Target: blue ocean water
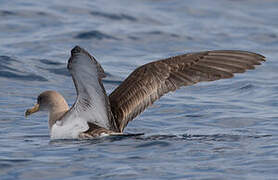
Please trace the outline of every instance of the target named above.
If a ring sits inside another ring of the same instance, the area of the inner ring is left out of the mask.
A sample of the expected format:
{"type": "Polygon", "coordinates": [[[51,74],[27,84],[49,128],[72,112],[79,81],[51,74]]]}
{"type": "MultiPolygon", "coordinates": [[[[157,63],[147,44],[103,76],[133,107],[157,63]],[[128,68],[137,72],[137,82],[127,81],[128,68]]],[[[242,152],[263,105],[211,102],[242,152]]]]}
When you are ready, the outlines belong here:
{"type": "Polygon", "coordinates": [[[278,167],[278,51],[278,2],[274,0],[197,0],[193,1],[185,0],[121,0],[117,1],[105,0],[84,1],[62,0],[37,1],[33,0],[18,1],[14,0],[0,0],[0,156],[0,179],[122,179],[277,179],[278,167]],[[70,104],[74,103],[76,93],[70,76],[66,68],[71,48],[78,44],[94,55],[108,74],[103,83],[109,94],[137,67],[151,61],[188,52],[218,49],[236,49],[252,51],[263,54],[268,59],[262,66],[258,66],[256,70],[237,75],[233,78],[182,88],[176,92],[167,94],[128,125],[126,133],[144,133],[144,135],[127,137],[109,137],[90,140],[61,140],[51,141],[48,134],[47,113],[38,113],[25,120],[24,111],[35,103],[37,95],[46,90],[55,90],[63,94],[70,104]]]}

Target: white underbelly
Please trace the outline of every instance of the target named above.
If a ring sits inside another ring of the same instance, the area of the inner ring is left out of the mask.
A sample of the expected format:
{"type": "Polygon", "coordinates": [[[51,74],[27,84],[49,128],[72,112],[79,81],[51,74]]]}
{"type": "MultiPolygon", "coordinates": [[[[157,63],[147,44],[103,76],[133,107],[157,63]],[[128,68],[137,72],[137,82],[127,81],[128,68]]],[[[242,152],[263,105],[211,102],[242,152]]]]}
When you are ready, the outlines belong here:
{"type": "Polygon", "coordinates": [[[52,127],[50,131],[51,140],[52,139],[75,139],[79,138],[79,134],[89,129],[87,122],[81,119],[77,119],[75,120],[70,122],[66,122],[64,123],[60,121],[57,121],[52,127]]]}

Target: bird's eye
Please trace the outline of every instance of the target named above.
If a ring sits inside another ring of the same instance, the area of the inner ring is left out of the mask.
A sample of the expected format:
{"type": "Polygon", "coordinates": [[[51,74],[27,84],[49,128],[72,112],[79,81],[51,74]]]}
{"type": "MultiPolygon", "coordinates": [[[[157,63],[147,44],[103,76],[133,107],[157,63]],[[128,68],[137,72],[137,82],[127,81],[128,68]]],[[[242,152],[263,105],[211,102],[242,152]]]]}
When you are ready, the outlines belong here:
{"type": "Polygon", "coordinates": [[[42,99],[42,97],[40,95],[37,100],[37,102],[39,105],[42,99]]]}

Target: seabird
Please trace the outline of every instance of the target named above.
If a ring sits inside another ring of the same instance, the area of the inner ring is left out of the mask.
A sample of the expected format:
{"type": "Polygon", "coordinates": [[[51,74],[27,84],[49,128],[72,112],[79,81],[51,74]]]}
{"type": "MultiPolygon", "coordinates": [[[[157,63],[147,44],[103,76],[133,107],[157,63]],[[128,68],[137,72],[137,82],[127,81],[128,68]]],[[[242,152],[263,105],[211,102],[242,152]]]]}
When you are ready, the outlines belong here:
{"type": "Polygon", "coordinates": [[[71,57],[69,58],[67,67],[72,77],[77,93],[77,98],[71,109],[62,95],[54,91],[46,91],[40,94],[37,99],[37,104],[32,108],[26,110],[25,115],[27,116],[41,110],[45,110],[49,112],[49,127],[51,139],[78,139],[95,137],[103,135],[122,134],[126,125],[163,95],[180,87],[191,85],[204,81],[211,81],[233,77],[233,73],[242,73],[249,69],[254,69],[256,65],[260,65],[262,61],[265,61],[265,57],[259,54],[245,51],[233,50],[218,50],[184,54],[148,63],[139,67],[135,70],[107,97],[102,81],[105,76],[104,70],[94,57],[81,47],[77,46],[71,50],[71,57]]]}

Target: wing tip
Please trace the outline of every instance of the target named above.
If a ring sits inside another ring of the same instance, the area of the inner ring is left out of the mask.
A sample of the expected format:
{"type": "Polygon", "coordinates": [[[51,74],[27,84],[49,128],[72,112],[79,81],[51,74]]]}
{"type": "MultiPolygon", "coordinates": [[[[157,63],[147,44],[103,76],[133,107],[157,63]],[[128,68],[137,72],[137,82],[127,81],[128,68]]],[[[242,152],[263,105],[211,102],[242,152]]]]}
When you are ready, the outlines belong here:
{"type": "Polygon", "coordinates": [[[72,55],[73,55],[77,53],[79,53],[83,50],[80,46],[76,45],[73,49],[72,47],[71,54],[72,55]]]}

